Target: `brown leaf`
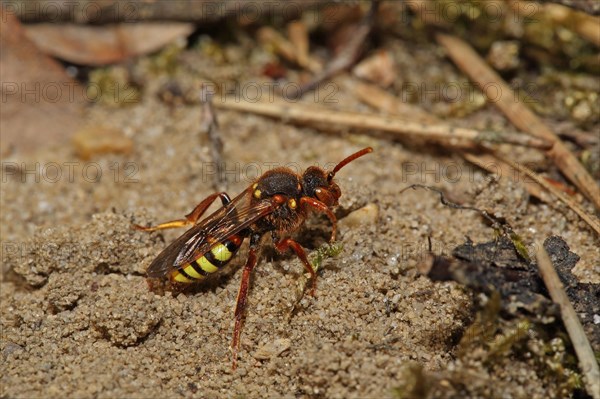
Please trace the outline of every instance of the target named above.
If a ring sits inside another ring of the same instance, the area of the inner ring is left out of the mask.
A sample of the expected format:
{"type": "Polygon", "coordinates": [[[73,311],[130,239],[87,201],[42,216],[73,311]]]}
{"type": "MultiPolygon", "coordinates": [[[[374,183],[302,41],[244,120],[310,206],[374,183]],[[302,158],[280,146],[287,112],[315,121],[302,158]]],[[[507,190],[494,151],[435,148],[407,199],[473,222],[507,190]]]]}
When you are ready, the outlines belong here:
{"type": "Polygon", "coordinates": [[[67,24],[61,25],[45,23],[25,26],[27,36],[41,49],[47,53],[67,61],[85,65],[101,65],[119,62],[131,57],[149,53],[156,51],[178,38],[185,37],[193,31],[193,25],[188,23],[141,23],[129,24],[125,23],[100,26],[85,26],[73,24],[67,24]]]}
{"type": "Polygon", "coordinates": [[[26,36],[19,21],[11,14],[0,8],[0,44],[2,51],[0,66],[2,85],[2,106],[0,110],[0,138],[3,155],[15,150],[25,152],[60,142],[69,137],[81,121],[81,113],[85,102],[82,88],[73,80],[69,78],[60,64],[43,54],[26,36]]]}

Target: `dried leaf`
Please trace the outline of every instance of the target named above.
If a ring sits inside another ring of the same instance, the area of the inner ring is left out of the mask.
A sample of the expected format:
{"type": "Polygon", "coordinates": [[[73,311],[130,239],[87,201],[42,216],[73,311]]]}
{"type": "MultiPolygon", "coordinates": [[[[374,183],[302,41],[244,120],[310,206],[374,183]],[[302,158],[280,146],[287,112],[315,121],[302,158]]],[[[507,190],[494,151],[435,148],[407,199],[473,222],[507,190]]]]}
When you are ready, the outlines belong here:
{"type": "Polygon", "coordinates": [[[15,150],[22,152],[32,151],[40,147],[46,147],[66,139],[79,126],[84,103],[83,89],[67,75],[60,64],[43,54],[27,37],[19,21],[12,14],[5,12],[0,6],[0,44],[2,51],[0,59],[0,69],[2,73],[2,106],[0,110],[0,138],[3,155],[15,150]]]}
{"type": "Polygon", "coordinates": [[[185,37],[193,31],[194,25],[187,23],[152,23],[118,24],[98,26],[85,26],[73,24],[58,25],[42,23],[25,27],[27,36],[43,51],[56,57],[79,64],[88,65],[102,65],[119,62],[131,57],[153,52],[158,50],[176,39],[185,37]]]}

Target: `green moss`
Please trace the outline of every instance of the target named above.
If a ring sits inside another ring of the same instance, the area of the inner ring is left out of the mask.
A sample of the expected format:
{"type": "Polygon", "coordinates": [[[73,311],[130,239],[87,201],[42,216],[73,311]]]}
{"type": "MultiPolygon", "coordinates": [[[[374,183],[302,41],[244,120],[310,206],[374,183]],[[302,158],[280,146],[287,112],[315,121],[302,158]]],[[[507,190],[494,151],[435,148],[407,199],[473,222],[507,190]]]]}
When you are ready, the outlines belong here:
{"type": "Polygon", "coordinates": [[[520,343],[528,338],[528,334],[532,324],[527,320],[521,320],[495,337],[490,343],[487,355],[488,357],[486,363],[489,365],[493,364],[496,357],[502,357],[507,355],[520,343]]]}
{"type": "Polygon", "coordinates": [[[528,253],[526,245],[521,237],[517,234],[513,232],[509,235],[509,237],[513,244],[516,250],[522,258],[529,262],[531,261],[531,259],[528,253]]]}
{"type": "Polygon", "coordinates": [[[324,244],[311,254],[310,262],[313,269],[317,272],[321,266],[324,260],[334,257],[338,256],[342,252],[343,248],[343,244],[339,242],[337,242],[330,244],[324,244]]]}

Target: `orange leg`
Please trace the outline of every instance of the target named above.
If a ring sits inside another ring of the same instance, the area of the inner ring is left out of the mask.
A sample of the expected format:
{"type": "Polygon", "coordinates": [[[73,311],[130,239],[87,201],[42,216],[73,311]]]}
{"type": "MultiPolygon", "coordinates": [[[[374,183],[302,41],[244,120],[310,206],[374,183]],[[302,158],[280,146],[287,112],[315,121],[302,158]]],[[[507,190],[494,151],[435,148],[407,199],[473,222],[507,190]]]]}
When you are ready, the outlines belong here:
{"type": "Polygon", "coordinates": [[[185,219],[180,219],[167,222],[155,226],[145,227],[135,224],[133,225],[136,229],[148,232],[165,229],[183,227],[191,224],[195,224],[198,220],[206,211],[211,204],[215,201],[218,196],[221,200],[224,207],[232,200],[224,191],[219,193],[215,193],[209,196],[197,205],[189,214],[185,216],[185,219]]]}
{"type": "Polygon", "coordinates": [[[331,210],[327,205],[320,201],[310,197],[302,197],[300,200],[301,205],[305,207],[309,207],[315,210],[326,214],[326,215],[330,220],[332,224],[332,232],[330,242],[334,242],[336,237],[337,225],[337,219],[331,210]]]}
{"type": "Polygon", "coordinates": [[[237,298],[237,301],[235,311],[235,324],[233,338],[231,347],[233,358],[233,363],[232,368],[235,370],[237,366],[237,359],[240,343],[241,332],[247,300],[248,291],[250,283],[250,277],[253,270],[257,263],[257,256],[254,248],[251,247],[246,264],[243,270],[241,282],[237,298]]]}
{"type": "Polygon", "coordinates": [[[317,277],[316,273],[310,263],[302,246],[295,241],[288,237],[283,239],[275,244],[276,249],[281,253],[285,252],[291,247],[303,264],[306,270],[310,273],[312,281],[312,287],[310,293],[311,296],[315,296],[317,277]]]}

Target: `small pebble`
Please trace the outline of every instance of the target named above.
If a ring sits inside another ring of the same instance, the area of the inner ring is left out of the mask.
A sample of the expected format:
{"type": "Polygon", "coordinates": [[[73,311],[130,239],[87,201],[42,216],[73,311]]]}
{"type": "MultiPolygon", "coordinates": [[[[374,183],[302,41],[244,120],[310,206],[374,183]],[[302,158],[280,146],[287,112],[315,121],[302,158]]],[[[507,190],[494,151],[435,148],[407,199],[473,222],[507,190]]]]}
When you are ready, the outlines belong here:
{"type": "Polygon", "coordinates": [[[75,133],[72,139],[73,144],[79,157],[85,160],[90,159],[93,155],[108,153],[131,153],[133,146],[133,141],[129,138],[124,136],[121,130],[113,128],[101,126],[88,126],[75,133]]]}
{"type": "Polygon", "coordinates": [[[340,226],[344,228],[353,228],[362,225],[373,224],[377,221],[379,214],[379,207],[373,203],[369,203],[363,207],[352,212],[340,221],[340,226]]]}

